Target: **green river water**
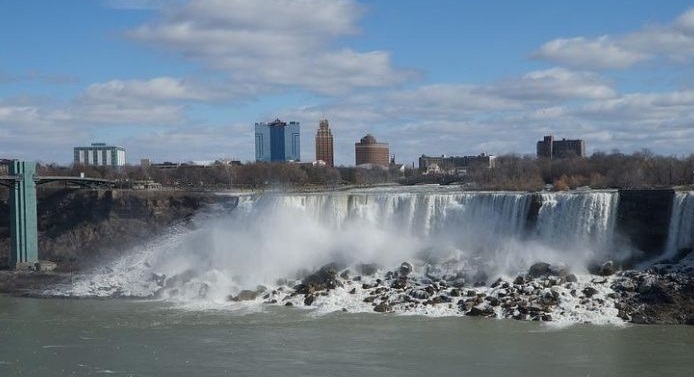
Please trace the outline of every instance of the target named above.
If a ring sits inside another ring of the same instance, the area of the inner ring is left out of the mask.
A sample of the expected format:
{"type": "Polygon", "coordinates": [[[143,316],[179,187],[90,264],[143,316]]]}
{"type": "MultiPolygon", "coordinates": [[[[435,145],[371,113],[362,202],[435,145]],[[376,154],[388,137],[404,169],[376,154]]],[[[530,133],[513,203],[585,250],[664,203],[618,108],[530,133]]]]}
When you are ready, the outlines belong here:
{"type": "Polygon", "coordinates": [[[373,314],[336,313],[320,316],[298,308],[268,307],[252,311],[184,310],[164,302],[121,300],[86,300],[35,299],[0,296],[0,376],[383,376],[694,376],[694,326],[599,326],[584,324],[558,328],[539,323],[455,317],[437,318],[373,314]]]}

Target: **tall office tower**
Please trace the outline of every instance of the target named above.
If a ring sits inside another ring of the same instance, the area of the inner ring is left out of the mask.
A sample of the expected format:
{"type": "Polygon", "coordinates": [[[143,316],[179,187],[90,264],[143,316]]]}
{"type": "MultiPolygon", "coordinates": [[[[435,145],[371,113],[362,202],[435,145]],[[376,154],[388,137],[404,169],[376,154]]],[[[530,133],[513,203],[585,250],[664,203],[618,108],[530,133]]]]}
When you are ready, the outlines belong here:
{"type": "Polygon", "coordinates": [[[385,167],[389,167],[389,147],[387,143],[378,143],[374,137],[370,134],[368,134],[362,138],[359,143],[355,143],[355,163],[357,166],[365,164],[369,164],[380,165],[385,167]]]}
{"type": "Polygon", "coordinates": [[[104,143],[92,143],[91,146],[81,147],[75,147],[73,151],[74,155],[73,163],[77,164],[118,167],[126,165],[126,157],[124,148],[116,146],[109,146],[104,143]]]}
{"type": "Polygon", "coordinates": [[[325,162],[327,166],[334,167],[334,154],[333,137],[327,120],[321,120],[319,123],[319,128],[317,132],[315,140],[316,156],[316,161],[321,161],[325,162]]]}
{"type": "Polygon", "coordinates": [[[261,122],[255,124],[255,143],[256,161],[268,162],[287,161],[300,161],[300,122],[285,122],[278,119],[269,123],[261,122]]]}

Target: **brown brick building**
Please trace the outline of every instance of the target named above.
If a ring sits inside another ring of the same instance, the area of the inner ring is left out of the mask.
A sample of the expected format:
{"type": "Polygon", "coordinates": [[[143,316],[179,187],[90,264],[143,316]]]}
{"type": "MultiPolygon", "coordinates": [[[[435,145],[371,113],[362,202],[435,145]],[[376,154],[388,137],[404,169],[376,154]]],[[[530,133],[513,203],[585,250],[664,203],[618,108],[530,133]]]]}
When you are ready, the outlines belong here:
{"type": "Polygon", "coordinates": [[[385,167],[389,167],[389,147],[387,143],[378,143],[374,137],[370,134],[368,134],[362,138],[359,143],[355,143],[355,163],[357,166],[365,164],[369,164],[380,165],[385,167]]]}
{"type": "Polygon", "coordinates": [[[333,137],[327,120],[321,120],[319,123],[319,128],[317,132],[315,140],[316,156],[316,161],[321,161],[325,162],[327,166],[334,167],[334,154],[333,137]]]}
{"type": "Polygon", "coordinates": [[[548,135],[541,140],[537,142],[537,156],[538,158],[542,157],[551,159],[554,158],[581,157],[581,158],[586,157],[586,150],[585,141],[580,139],[572,140],[562,139],[556,141],[552,135],[548,135]]]}

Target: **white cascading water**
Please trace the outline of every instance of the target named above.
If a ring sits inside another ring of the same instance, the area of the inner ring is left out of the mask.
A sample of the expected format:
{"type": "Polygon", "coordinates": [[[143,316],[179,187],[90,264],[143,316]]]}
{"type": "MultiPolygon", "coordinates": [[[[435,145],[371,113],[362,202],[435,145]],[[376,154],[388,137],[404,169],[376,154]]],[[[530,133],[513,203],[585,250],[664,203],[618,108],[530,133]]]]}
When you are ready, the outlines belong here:
{"type": "Polygon", "coordinates": [[[555,255],[564,258],[563,262],[575,265],[588,261],[592,258],[598,258],[607,256],[614,250],[613,239],[618,198],[618,192],[590,192],[584,193],[552,193],[542,194],[542,205],[539,211],[536,227],[536,235],[540,243],[554,250],[564,250],[563,254],[555,255]]]}
{"type": "Polygon", "coordinates": [[[665,251],[663,255],[660,259],[669,259],[675,257],[679,250],[688,248],[690,249],[694,248],[694,191],[688,192],[676,192],[673,201],[667,242],[665,251]]]}
{"type": "Polygon", "coordinates": [[[331,261],[351,266],[361,263],[374,263],[392,270],[404,261],[412,261],[417,266],[426,266],[427,272],[449,273],[464,272],[469,276],[482,271],[490,279],[500,275],[513,276],[537,261],[569,264],[578,269],[584,268],[588,259],[606,255],[610,250],[618,194],[614,192],[565,193],[543,194],[543,202],[534,229],[528,229],[527,216],[534,194],[503,192],[462,192],[444,188],[425,187],[308,194],[277,194],[242,196],[236,209],[200,219],[195,230],[177,228],[170,234],[132,251],[118,261],[77,280],[66,294],[76,296],[118,296],[155,297],[184,301],[197,300],[224,301],[228,295],[260,285],[277,286],[278,279],[295,279],[298,273],[311,271],[331,261]]]}

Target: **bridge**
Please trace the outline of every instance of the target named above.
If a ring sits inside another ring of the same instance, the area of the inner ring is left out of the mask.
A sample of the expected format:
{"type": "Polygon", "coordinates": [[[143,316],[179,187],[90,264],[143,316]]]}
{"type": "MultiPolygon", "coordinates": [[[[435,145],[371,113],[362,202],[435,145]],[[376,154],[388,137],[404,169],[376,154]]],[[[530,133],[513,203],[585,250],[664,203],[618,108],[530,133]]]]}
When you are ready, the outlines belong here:
{"type": "Polygon", "coordinates": [[[114,184],[110,180],[80,177],[46,176],[36,176],[36,162],[16,161],[9,163],[9,175],[0,176],[0,184],[10,189],[9,201],[10,211],[10,229],[11,237],[10,264],[16,269],[34,269],[38,261],[38,241],[37,208],[36,185],[54,182],[66,182],[76,184],[85,187],[96,187],[114,184]]]}

